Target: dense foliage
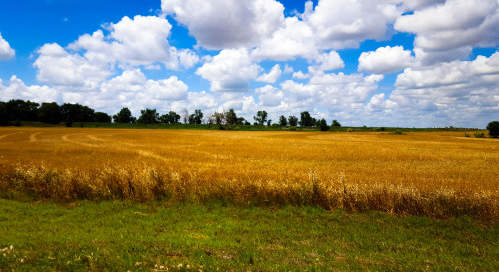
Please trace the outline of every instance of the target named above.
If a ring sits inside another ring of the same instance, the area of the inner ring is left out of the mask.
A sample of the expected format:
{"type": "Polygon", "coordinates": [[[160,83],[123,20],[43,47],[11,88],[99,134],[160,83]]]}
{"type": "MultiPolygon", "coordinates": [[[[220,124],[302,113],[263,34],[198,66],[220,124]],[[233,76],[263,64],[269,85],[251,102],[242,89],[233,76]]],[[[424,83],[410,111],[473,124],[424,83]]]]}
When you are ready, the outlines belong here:
{"type": "Polygon", "coordinates": [[[73,122],[98,122],[107,123],[111,122],[110,116],[105,113],[95,111],[89,107],[77,104],[66,103],[60,106],[56,102],[39,104],[31,101],[15,100],[11,100],[7,102],[0,102],[0,125],[18,124],[21,121],[37,121],[52,124],[56,124],[63,122],[70,124],[73,122]]]}
{"type": "Polygon", "coordinates": [[[499,137],[499,121],[493,121],[488,124],[487,129],[489,132],[489,134],[490,136],[495,138],[499,137]]]}
{"type": "MultiPolygon", "coordinates": [[[[119,112],[112,116],[102,112],[96,112],[90,107],[78,104],[66,103],[59,105],[54,102],[41,104],[29,101],[17,100],[11,100],[8,102],[0,102],[0,125],[20,125],[20,121],[35,122],[41,122],[49,124],[58,124],[62,122],[67,126],[72,126],[74,122],[83,123],[88,123],[95,122],[99,123],[140,124],[148,125],[153,124],[159,124],[176,125],[181,123],[198,126],[204,124],[209,126],[214,125],[220,129],[232,129],[238,126],[251,126],[250,122],[237,115],[233,108],[227,111],[217,112],[206,116],[200,109],[196,109],[191,115],[186,109],[181,114],[177,114],[174,110],[162,115],[155,109],[144,109],[138,118],[134,117],[130,109],[124,106],[119,112]]],[[[296,116],[287,116],[281,115],[276,123],[273,123],[267,112],[263,110],[258,112],[253,118],[255,122],[253,124],[254,128],[270,127],[275,128],[284,127],[295,128],[299,124],[301,128],[319,128],[323,131],[327,131],[330,127],[327,123],[326,120],[315,120],[308,111],[301,112],[299,120],[296,116]]],[[[334,120],[331,127],[342,127],[338,121],[334,120]]]]}

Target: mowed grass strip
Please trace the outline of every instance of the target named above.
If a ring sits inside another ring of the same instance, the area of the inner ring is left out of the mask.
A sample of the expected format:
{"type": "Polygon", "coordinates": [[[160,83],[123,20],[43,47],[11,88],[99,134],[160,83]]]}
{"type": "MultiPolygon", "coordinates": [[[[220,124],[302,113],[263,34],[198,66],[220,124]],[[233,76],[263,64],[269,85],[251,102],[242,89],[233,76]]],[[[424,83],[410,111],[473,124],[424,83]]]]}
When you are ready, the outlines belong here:
{"type": "Polygon", "coordinates": [[[378,210],[396,214],[427,215],[437,217],[468,215],[476,218],[497,220],[499,216],[499,141],[495,139],[482,139],[471,141],[458,132],[413,132],[400,135],[389,133],[258,132],[235,131],[100,129],[61,128],[1,128],[0,133],[7,136],[0,139],[0,187],[3,197],[13,198],[22,193],[36,198],[70,201],[80,199],[103,200],[115,199],[141,201],[166,200],[176,202],[199,202],[219,200],[241,204],[286,205],[312,205],[330,209],[341,208],[349,210],[378,210]]]}
{"type": "Polygon", "coordinates": [[[177,204],[169,206],[159,203],[140,204],[120,201],[108,202],[73,202],[62,205],[48,202],[21,202],[9,200],[0,200],[0,270],[5,271],[152,271],[200,271],[328,271],[335,270],[456,271],[495,271],[499,265],[499,225],[482,225],[466,217],[447,220],[437,220],[426,217],[397,217],[378,212],[350,213],[342,210],[326,211],[320,208],[286,206],[279,208],[241,207],[213,202],[202,204],[177,204]]]}

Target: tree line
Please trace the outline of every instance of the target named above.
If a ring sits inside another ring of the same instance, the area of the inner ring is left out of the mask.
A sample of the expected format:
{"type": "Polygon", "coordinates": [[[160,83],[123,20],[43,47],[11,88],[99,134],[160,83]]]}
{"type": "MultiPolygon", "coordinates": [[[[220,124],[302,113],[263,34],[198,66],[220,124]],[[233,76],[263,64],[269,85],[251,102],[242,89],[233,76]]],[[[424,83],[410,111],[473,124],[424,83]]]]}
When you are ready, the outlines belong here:
{"type": "Polygon", "coordinates": [[[112,118],[107,114],[102,112],[97,112],[89,107],[78,104],[67,103],[60,105],[54,102],[41,104],[29,101],[19,100],[11,100],[7,102],[0,102],[0,125],[18,124],[22,121],[27,121],[40,122],[52,124],[57,124],[64,122],[69,125],[74,122],[91,122],[110,123],[112,118]]]}
{"type": "MultiPolygon", "coordinates": [[[[281,115],[277,123],[273,123],[266,111],[260,111],[253,117],[254,121],[252,125],[246,118],[237,116],[233,108],[227,111],[217,112],[207,116],[198,108],[191,114],[186,110],[180,113],[172,111],[162,115],[155,109],[151,109],[147,108],[142,110],[138,118],[134,117],[129,109],[125,107],[113,116],[103,112],[97,112],[90,107],[78,104],[66,103],[59,105],[54,102],[38,104],[34,102],[17,99],[6,102],[0,102],[0,125],[16,125],[23,121],[41,122],[51,124],[65,123],[69,127],[75,122],[121,123],[134,124],[180,124],[201,125],[199,124],[215,125],[222,129],[238,125],[255,126],[266,126],[295,127],[299,125],[301,127],[317,127],[324,131],[330,128],[325,119],[316,119],[312,117],[308,111],[302,112],[299,117],[293,116],[285,116],[281,115]]],[[[335,119],[330,126],[335,127],[341,127],[341,124],[335,119]]]]}

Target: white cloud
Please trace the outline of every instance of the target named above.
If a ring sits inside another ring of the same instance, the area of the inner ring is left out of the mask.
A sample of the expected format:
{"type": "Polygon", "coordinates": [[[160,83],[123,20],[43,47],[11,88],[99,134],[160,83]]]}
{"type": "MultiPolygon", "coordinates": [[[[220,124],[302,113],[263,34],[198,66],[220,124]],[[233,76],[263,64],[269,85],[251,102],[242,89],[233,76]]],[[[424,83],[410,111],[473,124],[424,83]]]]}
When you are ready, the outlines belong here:
{"type": "Polygon", "coordinates": [[[10,81],[9,80],[8,85],[4,85],[0,79],[0,101],[7,101],[13,99],[21,99],[33,101],[38,103],[58,100],[58,92],[54,89],[47,86],[31,85],[33,86],[26,86],[23,81],[15,76],[11,76],[10,81]]]}
{"type": "Polygon", "coordinates": [[[376,51],[364,52],[360,55],[359,60],[358,70],[370,73],[386,74],[391,73],[397,72],[411,65],[414,60],[409,50],[404,50],[402,46],[397,46],[393,47],[388,46],[384,47],[379,47],[376,51]]]}
{"type": "Polygon", "coordinates": [[[440,4],[445,2],[447,0],[403,0],[404,4],[408,9],[412,10],[419,9],[434,5],[440,4]]]}
{"type": "Polygon", "coordinates": [[[448,0],[444,3],[431,6],[421,10],[417,10],[412,14],[405,15],[398,18],[395,24],[395,29],[401,31],[414,33],[417,35],[415,41],[415,50],[417,58],[424,64],[431,64],[440,62],[466,58],[471,51],[472,47],[495,47],[499,41],[499,33],[496,28],[499,24],[499,5],[497,0],[448,0]]]}
{"type": "Polygon", "coordinates": [[[86,91],[96,89],[105,79],[111,75],[109,66],[104,63],[98,62],[91,62],[87,59],[77,54],[70,54],[63,48],[57,44],[46,44],[38,50],[39,57],[35,61],[34,65],[38,70],[37,77],[38,81],[55,86],[69,86],[75,90],[86,91]]]}
{"type": "Polygon", "coordinates": [[[324,71],[336,70],[339,69],[344,68],[344,62],[336,51],[331,51],[328,53],[320,54],[320,55],[316,57],[314,61],[318,64],[317,69],[324,71]]]}
{"type": "Polygon", "coordinates": [[[9,43],[2,37],[1,32],[0,35],[0,61],[7,60],[8,60],[14,57],[15,55],[15,51],[11,48],[9,43]]]}
{"type": "Polygon", "coordinates": [[[280,66],[277,64],[275,65],[274,65],[269,73],[265,74],[263,74],[257,78],[257,81],[269,83],[275,83],[280,77],[282,73],[280,66]]]}
{"type": "Polygon", "coordinates": [[[168,102],[183,100],[187,97],[188,86],[183,82],[179,80],[176,76],[172,76],[166,79],[158,80],[153,80],[147,79],[145,75],[138,69],[125,71],[120,75],[115,77],[102,84],[102,92],[98,95],[106,100],[111,100],[116,99],[126,103],[131,102],[146,106],[150,103],[152,105],[157,105],[161,103],[161,101],[170,101],[168,102]]]}
{"type": "Polygon", "coordinates": [[[267,107],[274,107],[280,105],[282,100],[283,100],[283,92],[275,88],[270,85],[266,85],[266,86],[256,89],[255,92],[258,95],[261,105],[267,107]]]}
{"type": "Polygon", "coordinates": [[[281,61],[293,60],[298,57],[306,58],[310,59],[317,55],[317,48],[315,38],[316,34],[310,26],[296,17],[287,17],[284,26],[277,30],[271,37],[264,39],[252,53],[253,57],[258,60],[269,59],[281,61]]]}
{"type": "Polygon", "coordinates": [[[166,19],[154,16],[142,16],[138,15],[131,19],[126,16],[121,19],[121,21],[115,24],[110,24],[106,27],[111,33],[106,37],[101,29],[91,35],[87,34],[83,35],[76,41],[68,46],[69,49],[77,51],[83,50],[85,58],[92,62],[117,63],[124,67],[141,65],[150,66],[156,63],[163,63],[168,69],[178,69],[179,63],[187,68],[191,67],[198,62],[199,58],[195,53],[189,50],[179,50],[170,46],[167,40],[170,34],[171,28],[170,24],[166,19]]]}
{"type": "Polygon", "coordinates": [[[314,28],[314,33],[319,40],[319,46],[322,48],[331,48],[335,49],[352,48],[358,47],[360,42],[368,39],[385,40],[388,36],[388,25],[393,22],[401,14],[402,10],[393,1],[371,0],[347,0],[343,1],[329,0],[320,0],[314,11],[307,16],[306,21],[314,28]]]}
{"type": "Polygon", "coordinates": [[[185,50],[179,50],[177,55],[180,63],[184,68],[190,68],[197,64],[200,60],[198,55],[194,52],[193,51],[188,49],[183,49],[185,50]]]}
{"type": "Polygon", "coordinates": [[[391,106],[394,111],[394,117],[400,122],[406,120],[405,125],[422,126],[448,125],[461,126],[469,126],[473,124],[477,127],[483,127],[490,121],[498,116],[499,110],[499,63],[499,52],[489,57],[479,56],[473,61],[456,61],[434,65],[429,67],[407,68],[399,75],[395,84],[396,88],[390,96],[391,106]]]}
{"type": "Polygon", "coordinates": [[[298,72],[294,72],[292,75],[293,78],[300,79],[306,79],[310,76],[307,74],[305,74],[301,71],[296,71],[298,72]]]}
{"type": "Polygon", "coordinates": [[[320,0],[314,10],[311,1],[306,2],[306,9],[304,14],[286,18],[285,23],[270,36],[263,40],[251,54],[257,60],[267,59],[281,61],[293,60],[299,57],[312,60],[320,57],[320,52],[324,50],[335,49],[354,48],[359,46],[360,42],[369,39],[383,40],[389,37],[388,25],[394,22],[397,17],[404,11],[395,1],[367,0],[350,0],[346,1],[320,0]]]}
{"type": "Polygon", "coordinates": [[[219,49],[245,47],[250,47],[259,43],[262,38],[267,36],[274,32],[284,21],[284,8],[282,4],[274,0],[255,0],[251,1],[245,0],[213,0],[209,1],[201,0],[162,0],[162,10],[166,13],[172,15],[179,22],[187,27],[191,35],[195,37],[199,45],[209,49],[219,49]]]}
{"type": "Polygon", "coordinates": [[[294,68],[288,64],[285,64],[285,65],[283,73],[286,74],[290,74],[294,72],[294,68]]]}
{"type": "Polygon", "coordinates": [[[210,59],[197,70],[195,73],[210,81],[212,91],[233,92],[242,92],[247,91],[250,87],[250,80],[256,79],[262,68],[256,64],[253,63],[246,49],[224,49],[217,55],[210,59]]]}

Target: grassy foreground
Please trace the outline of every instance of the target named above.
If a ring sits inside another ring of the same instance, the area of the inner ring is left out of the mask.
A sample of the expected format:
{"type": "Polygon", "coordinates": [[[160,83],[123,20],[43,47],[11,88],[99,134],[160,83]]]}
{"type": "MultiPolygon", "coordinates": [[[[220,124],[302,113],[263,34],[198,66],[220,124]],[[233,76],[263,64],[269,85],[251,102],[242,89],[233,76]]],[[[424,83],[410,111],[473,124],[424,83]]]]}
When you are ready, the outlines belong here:
{"type": "Polygon", "coordinates": [[[114,271],[177,271],[248,270],[253,271],[288,270],[421,270],[492,271],[499,266],[499,225],[484,225],[465,217],[448,220],[437,220],[425,217],[397,217],[377,212],[363,213],[349,213],[341,210],[327,211],[319,208],[286,206],[281,208],[242,207],[217,203],[195,204],[176,204],[172,206],[162,203],[141,204],[118,201],[114,202],[96,202],[82,201],[64,205],[44,202],[23,202],[0,199],[0,271],[17,270],[114,271]]]}

